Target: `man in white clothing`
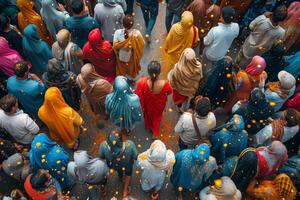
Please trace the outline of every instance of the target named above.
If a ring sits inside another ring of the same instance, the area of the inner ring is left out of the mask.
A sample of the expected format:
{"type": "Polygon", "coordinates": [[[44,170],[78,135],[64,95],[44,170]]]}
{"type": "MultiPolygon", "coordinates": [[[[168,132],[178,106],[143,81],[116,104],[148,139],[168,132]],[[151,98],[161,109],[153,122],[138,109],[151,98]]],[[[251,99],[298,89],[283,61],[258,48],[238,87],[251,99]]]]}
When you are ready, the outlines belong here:
{"type": "Polygon", "coordinates": [[[39,132],[39,128],[37,124],[28,115],[18,108],[18,101],[16,97],[11,95],[5,95],[0,101],[0,127],[6,130],[16,141],[17,142],[23,145],[30,145],[35,135],[39,132]]]}

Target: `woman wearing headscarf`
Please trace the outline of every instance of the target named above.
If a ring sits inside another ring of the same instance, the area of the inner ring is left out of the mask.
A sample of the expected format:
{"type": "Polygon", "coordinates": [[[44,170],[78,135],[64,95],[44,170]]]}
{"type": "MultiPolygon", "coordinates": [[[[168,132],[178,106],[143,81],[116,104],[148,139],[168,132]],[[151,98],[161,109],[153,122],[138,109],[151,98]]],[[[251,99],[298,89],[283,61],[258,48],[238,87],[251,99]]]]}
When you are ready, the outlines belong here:
{"type": "Polygon", "coordinates": [[[175,188],[176,194],[178,199],[182,200],[182,195],[181,193],[183,189],[192,191],[193,192],[197,192],[201,190],[208,179],[213,172],[217,167],[216,160],[210,154],[210,147],[206,144],[200,144],[196,149],[190,150],[184,150],[177,153],[175,158],[176,162],[173,168],[173,172],[171,176],[171,182],[175,188]]]}
{"type": "Polygon", "coordinates": [[[168,66],[172,67],[179,61],[183,51],[187,48],[194,48],[199,39],[198,31],[197,27],[193,25],[194,19],[193,20],[193,15],[190,11],[187,11],[183,12],[181,17],[181,21],[177,23],[172,26],[170,31],[167,36],[164,49],[167,54],[167,56],[168,66]]]}
{"type": "Polygon", "coordinates": [[[26,157],[20,153],[15,153],[2,162],[2,170],[8,175],[17,180],[21,182],[25,180],[27,176],[31,173],[31,169],[30,164],[28,160],[28,157],[26,157]]]}
{"type": "Polygon", "coordinates": [[[219,107],[223,107],[225,103],[226,103],[228,98],[235,90],[235,78],[234,67],[234,63],[231,57],[227,56],[225,56],[225,58],[217,62],[217,66],[213,68],[215,68],[215,69],[209,77],[204,77],[199,85],[199,86],[198,90],[195,96],[200,95],[207,97],[210,99],[212,107],[215,108],[219,107]],[[210,84],[213,83],[215,84],[210,84]]]}
{"type": "Polygon", "coordinates": [[[18,14],[18,26],[22,32],[25,28],[26,27],[30,24],[34,24],[36,27],[38,34],[41,39],[45,41],[50,45],[53,43],[53,40],[48,31],[45,25],[42,20],[41,16],[33,9],[33,2],[30,0],[17,0],[17,5],[20,11],[18,14]]]}
{"type": "Polygon", "coordinates": [[[189,48],[186,48],[182,53],[178,63],[175,64],[174,68],[170,71],[168,75],[168,79],[172,88],[173,88],[173,98],[175,105],[176,105],[180,108],[181,107],[183,103],[188,103],[189,100],[194,97],[199,86],[199,83],[203,76],[202,71],[202,67],[201,63],[197,60],[196,55],[193,49],[189,48]]]}
{"type": "Polygon", "coordinates": [[[63,190],[69,188],[71,184],[70,180],[67,174],[67,167],[69,160],[69,154],[61,147],[55,142],[48,138],[46,134],[42,133],[36,136],[31,144],[31,148],[29,153],[29,157],[31,166],[34,170],[43,169],[48,170],[51,175],[59,182],[63,190]]]}
{"type": "Polygon", "coordinates": [[[242,117],[238,115],[234,115],[232,119],[227,123],[221,127],[217,128],[218,133],[217,131],[215,134],[211,135],[210,140],[212,145],[211,154],[215,157],[219,164],[224,162],[226,158],[233,156],[238,156],[243,150],[247,148],[248,138],[247,132],[244,129],[245,124],[244,121],[242,117]]]}
{"type": "Polygon", "coordinates": [[[10,48],[8,42],[5,38],[1,37],[0,38],[0,69],[3,73],[5,75],[9,77],[14,75],[14,68],[15,64],[21,61],[23,61],[23,59],[17,51],[10,48]]]}
{"type": "Polygon", "coordinates": [[[46,26],[52,37],[56,40],[56,35],[60,29],[61,30],[64,27],[66,19],[70,16],[69,15],[66,11],[58,11],[55,6],[56,6],[56,1],[50,0],[43,0],[41,3],[42,9],[41,7],[40,13],[43,20],[46,26]]]}
{"type": "Polygon", "coordinates": [[[213,0],[195,0],[191,2],[187,8],[188,11],[192,12],[192,13],[194,17],[194,25],[198,28],[199,32],[200,46],[200,55],[201,55],[204,48],[203,40],[205,36],[206,36],[210,29],[218,24],[220,16],[221,16],[221,11],[220,7],[215,4],[213,0]]]}
{"type": "Polygon", "coordinates": [[[105,114],[105,99],[108,94],[112,92],[113,88],[111,84],[101,76],[97,74],[94,66],[93,65],[88,63],[84,65],[81,69],[81,73],[77,77],[76,81],[79,86],[81,90],[86,96],[89,102],[94,113],[101,114],[105,114]]]}
{"type": "Polygon", "coordinates": [[[83,60],[82,62],[83,57],[83,53],[80,47],[74,43],[69,40],[71,36],[69,31],[65,29],[61,29],[57,34],[56,37],[57,41],[52,45],[52,51],[53,57],[60,61],[64,66],[65,70],[71,71],[77,75],[80,73],[80,70],[83,65],[83,60]]]}
{"type": "Polygon", "coordinates": [[[247,189],[247,195],[249,199],[262,200],[283,200],[281,199],[288,200],[292,200],[296,199],[297,194],[297,190],[294,185],[291,179],[288,175],[284,174],[278,174],[274,179],[270,180],[253,180],[249,185],[247,189]]]}
{"type": "Polygon", "coordinates": [[[89,155],[87,151],[83,151],[79,150],[74,153],[74,161],[70,162],[69,162],[67,170],[68,176],[75,182],[82,183],[80,184],[97,185],[101,185],[101,188],[103,192],[103,190],[105,186],[107,181],[107,177],[109,173],[109,169],[106,163],[98,158],[93,158],[89,155]]]}
{"type": "Polygon", "coordinates": [[[101,32],[99,28],[96,28],[89,33],[88,38],[88,42],[84,45],[83,50],[83,54],[85,59],[89,61],[92,65],[94,65],[97,73],[102,76],[111,83],[113,83],[116,75],[115,69],[116,70],[115,54],[114,53],[111,45],[109,41],[103,39],[102,36],[101,32]]]}
{"type": "Polygon", "coordinates": [[[57,87],[50,87],[45,94],[45,99],[43,104],[40,108],[38,114],[39,118],[46,124],[48,128],[50,133],[50,137],[55,141],[64,143],[68,148],[72,149],[77,149],[79,144],[78,142],[78,138],[81,131],[81,127],[83,123],[83,120],[79,114],[68,105],[66,103],[63,98],[62,94],[57,87]]]}
{"type": "Polygon", "coordinates": [[[108,136],[106,140],[107,141],[102,142],[100,146],[99,147],[99,154],[100,158],[105,159],[107,163],[108,167],[116,171],[117,171],[119,178],[124,178],[123,197],[124,198],[128,196],[129,195],[129,191],[128,189],[130,182],[133,170],[133,166],[134,162],[137,158],[137,153],[138,153],[135,145],[131,140],[127,140],[124,142],[122,141],[121,134],[114,132],[108,136]]]}
{"type": "Polygon", "coordinates": [[[296,86],[296,80],[294,76],[286,71],[283,70],[278,73],[278,77],[279,81],[275,82],[268,82],[265,89],[265,82],[267,78],[267,74],[263,73],[259,84],[259,88],[262,90],[266,97],[267,101],[271,102],[274,106],[274,110],[275,112],[279,111],[285,102],[286,101],[294,94],[296,86]]]}
{"type": "Polygon", "coordinates": [[[163,186],[166,175],[171,175],[173,167],[175,163],[175,157],[174,153],[170,150],[168,150],[163,142],[159,140],[155,140],[151,145],[149,149],[142,153],[138,155],[137,166],[141,168],[143,172],[141,176],[141,186],[144,191],[148,191],[152,190],[151,199],[158,199],[159,195],[159,192],[163,186]]]}
{"type": "Polygon", "coordinates": [[[76,83],[76,76],[73,72],[65,70],[63,66],[57,59],[53,58],[48,61],[47,70],[48,71],[44,73],[42,77],[44,84],[46,88],[55,87],[59,88],[67,104],[71,106],[74,109],[78,111],[80,108],[80,104],[81,92],[77,84],[76,83]]]}
{"type": "Polygon", "coordinates": [[[296,135],[299,131],[300,117],[299,112],[294,109],[288,109],[284,111],[281,117],[272,121],[269,125],[266,126],[255,135],[253,139],[253,143],[250,145],[257,146],[264,146],[269,145],[272,141],[276,140],[280,141],[284,143],[296,136],[296,135]]]}
{"type": "Polygon", "coordinates": [[[23,45],[24,54],[26,58],[30,61],[32,65],[32,69],[40,76],[47,70],[47,66],[48,60],[52,58],[52,56],[51,49],[47,43],[41,40],[37,31],[37,27],[33,24],[29,24],[24,30],[23,45]]]}
{"type": "Polygon", "coordinates": [[[12,21],[12,24],[17,25],[18,8],[17,4],[16,6],[16,1],[14,0],[0,0],[0,13],[4,13],[5,15],[9,17],[10,21],[12,21]]]}
{"type": "Polygon", "coordinates": [[[237,114],[241,116],[242,116],[245,121],[245,130],[248,132],[250,141],[252,140],[252,136],[255,134],[269,123],[269,119],[274,113],[274,109],[271,103],[268,102],[263,92],[257,88],[255,88],[251,93],[250,97],[248,101],[248,102],[242,104],[240,101],[233,107],[233,114],[237,114]]]}
{"type": "Polygon", "coordinates": [[[215,181],[214,185],[208,186],[206,188],[202,189],[200,193],[199,194],[199,199],[202,200],[240,200],[242,199],[242,195],[240,191],[236,188],[236,186],[232,180],[228,177],[227,176],[223,176],[222,178],[215,181]]]}
{"type": "Polygon", "coordinates": [[[170,85],[167,81],[160,79],[161,66],[159,62],[153,60],[148,66],[148,72],[149,76],[141,78],[137,83],[137,88],[136,86],[135,92],[139,97],[140,102],[142,107],[145,125],[146,129],[151,131],[154,137],[159,137],[159,130],[162,117],[168,98],[168,95],[172,93],[172,89],[170,85]]]}
{"type": "MultiPolygon", "coordinates": [[[[241,153],[237,159],[232,159],[233,157],[227,159],[231,162],[226,162],[222,165],[221,169],[227,169],[228,174],[241,192],[244,192],[251,181],[255,178],[261,179],[262,178],[266,178],[276,173],[281,166],[285,163],[288,158],[287,151],[286,147],[279,141],[273,141],[270,146],[257,148],[258,149],[251,148],[247,148],[241,153]]],[[[212,177],[224,176],[224,174],[220,173],[220,169],[216,172],[217,176],[213,175],[212,177]]]]}
{"type": "Polygon", "coordinates": [[[290,4],[288,8],[288,17],[283,21],[281,25],[286,31],[286,33],[284,39],[284,45],[287,50],[294,46],[299,45],[300,35],[300,3],[299,1],[295,1],[290,4]]]}
{"type": "Polygon", "coordinates": [[[114,124],[124,133],[129,133],[134,127],[137,122],[141,121],[142,115],[142,111],[140,103],[139,98],[136,94],[134,94],[125,77],[119,75],[115,80],[113,87],[113,92],[107,95],[105,100],[106,112],[110,117],[114,124]]]}
{"type": "Polygon", "coordinates": [[[234,93],[232,93],[223,109],[225,113],[229,113],[237,101],[242,100],[248,100],[250,96],[251,91],[256,87],[258,86],[260,78],[260,76],[263,72],[266,67],[266,63],[264,59],[262,57],[258,56],[254,56],[252,59],[251,63],[247,66],[245,70],[241,70],[237,73],[236,78],[236,82],[235,87],[236,89],[234,93]]]}
{"type": "Polygon", "coordinates": [[[124,29],[115,30],[117,31],[114,34],[113,48],[116,55],[116,74],[119,75],[128,76],[128,78],[134,79],[139,73],[141,69],[140,62],[142,58],[144,50],[144,40],[142,35],[139,30],[133,29],[134,21],[132,15],[126,15],[123,19],[123,25],[124,29]]]}

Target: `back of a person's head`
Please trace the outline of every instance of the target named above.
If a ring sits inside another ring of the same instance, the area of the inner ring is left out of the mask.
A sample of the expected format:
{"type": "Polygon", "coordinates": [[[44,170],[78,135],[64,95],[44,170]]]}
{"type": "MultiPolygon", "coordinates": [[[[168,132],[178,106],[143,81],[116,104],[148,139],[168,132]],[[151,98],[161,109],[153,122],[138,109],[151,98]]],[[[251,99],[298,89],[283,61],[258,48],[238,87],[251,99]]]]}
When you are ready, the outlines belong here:
{"type": "Polygon", "coordinates": [[[287,123],[286,124],[287,127],[292,127],[298,125],[300,125],[300,116],[298,111],[294,109],[289,108],[289,109],[286,110],[284,116],[285,119],[287,123]]]}
{"type": "Polygon", "coordinates": [[[125,29],[131,29],[132,28],[134,23],[133,16],[131,15],[126,15],[125,17],[124,15],[123,21],[123,25],[125,29]]]}
{"type": "Polygon", "coordinates": [[[28,71],[29,70],[28,65],[26,62],[22,61],[18,62],[17,62],[14,67],[14,72],[16,76],[21,78],[25,76],[28,71]]]}
{"type": "Polygon", "coordinates": [[[222,11],[222,16],[223,18],[225,23],[228,24],[232,23],[234,21],[235,15],[236,14],[234,8],[231,7],[231,6],[227,6],[223,8],[222,11]]]}
{"type": "Polygon", "coordinates": [[[15,96],[9,94],[5,96],[0,99],[0,107],[3,111],[7,113],[11,112],[12,109],[15,105],[16,107],[17,99],[15,96]]]}
{"type": "Polygon", "coordinates": [[[157,61],[151,61],[148,66],[148,73],[151,78],[152,79],[156,79],[159,75],[161,71],[161,66],[159,62],[157,61]]]}
{"type": "Polygon", "coordinates": [[[285,20],[287,17],[287,7],[285,5],[281,5],[277,7],[273,12],[272,18],[273,22],[278,23],[285,20]]]}
{"type": "Polygon", "coordinates": [[[8,26],[9,22],[9,20],[8,16],[4,15],[6,14],[1,14],[0,17],[0,34],[2,34],[3,33],[5,28],[8,26]]]}
{"type": "Polygon", "coordinates": [[[211,104],[209,98],[205,97],[203,98],[199,99],[201,100],[196,101],[195,110],[196,112],[200,117],[204,117],[208,115],[208,114],[211,110],[211,104]]]}
{"type": "Polygon", "coordinates": [[[76,14],[80,14],[84,9],[84,5],[83,0],[72,0],[71,3],[71,7],[72,11],[76,14]]]}
{"type": "Polygon", "coordinates": [[[48,178],[46,174],[43,170],[37,170],[39,171],[34,172],[31,177],[30,180],[31,185],[33,189],[37,190],[41,190],[45,189],[46,185],[46,183],[48,180],[48,178]]]}

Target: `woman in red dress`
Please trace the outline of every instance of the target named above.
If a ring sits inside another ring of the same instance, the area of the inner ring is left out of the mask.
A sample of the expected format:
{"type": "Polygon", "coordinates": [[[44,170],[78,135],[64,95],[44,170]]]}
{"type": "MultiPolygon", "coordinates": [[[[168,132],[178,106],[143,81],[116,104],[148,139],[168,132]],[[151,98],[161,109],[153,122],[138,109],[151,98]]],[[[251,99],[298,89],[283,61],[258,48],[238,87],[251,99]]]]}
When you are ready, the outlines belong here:
{"type": "Polygon", "coordinates": [[[168,81],[162,80],[159,77],[161,70],[160,63],[156,61],[152,61],[148,66],[148,71],[149,77],[144,77],[140,79],[137,83],[137,87],[135,92],[139,97],[143,112],[146,129],[151,130],[154,138],[158,138],[160,125],[163,112],[167,102],[168,95],[172,94],[172,89],[168,81]]]}
{"type": "Polygon", "coordinates": [[[116,64],[114,52],[111,45],[108,41],[102,39],[102,35],[100,29],[96,28],[89,33],[88,38],[88,42],[84,45],[83,50],[83,54],[85,59],[89,61],[91,64],[95,66],[95,69],[98,74],[104,77],[105,77],[105,79],[111,83],[113,83],[116,75],[116,64]]]}

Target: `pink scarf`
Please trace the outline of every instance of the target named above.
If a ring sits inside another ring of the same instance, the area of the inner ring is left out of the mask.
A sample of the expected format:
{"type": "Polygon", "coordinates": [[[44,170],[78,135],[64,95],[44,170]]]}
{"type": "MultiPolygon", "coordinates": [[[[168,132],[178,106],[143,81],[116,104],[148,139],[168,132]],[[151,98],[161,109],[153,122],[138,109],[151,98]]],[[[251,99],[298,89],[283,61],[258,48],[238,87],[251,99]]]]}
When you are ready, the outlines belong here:
{"type": "Polygon", "coordinates": [[[13,67],[14,69],[14,64],[20,61],[23,61],[23,59],[17,51],[10,48],[6,39],[2,37],[0,37],[0,70],[2,70],[5,75],[9,76],[13,76],[14,74],[13,67]]]}
{"type": "Polygon", "coordinates": [[[257,76],[261,74],[264,70],[266,67],[266,63],[264,59],[265,58],[263,58],[259,56],[254,56],[250,64],[246,67],[245,71],[249,74],[253,76],[257,76]]]}

